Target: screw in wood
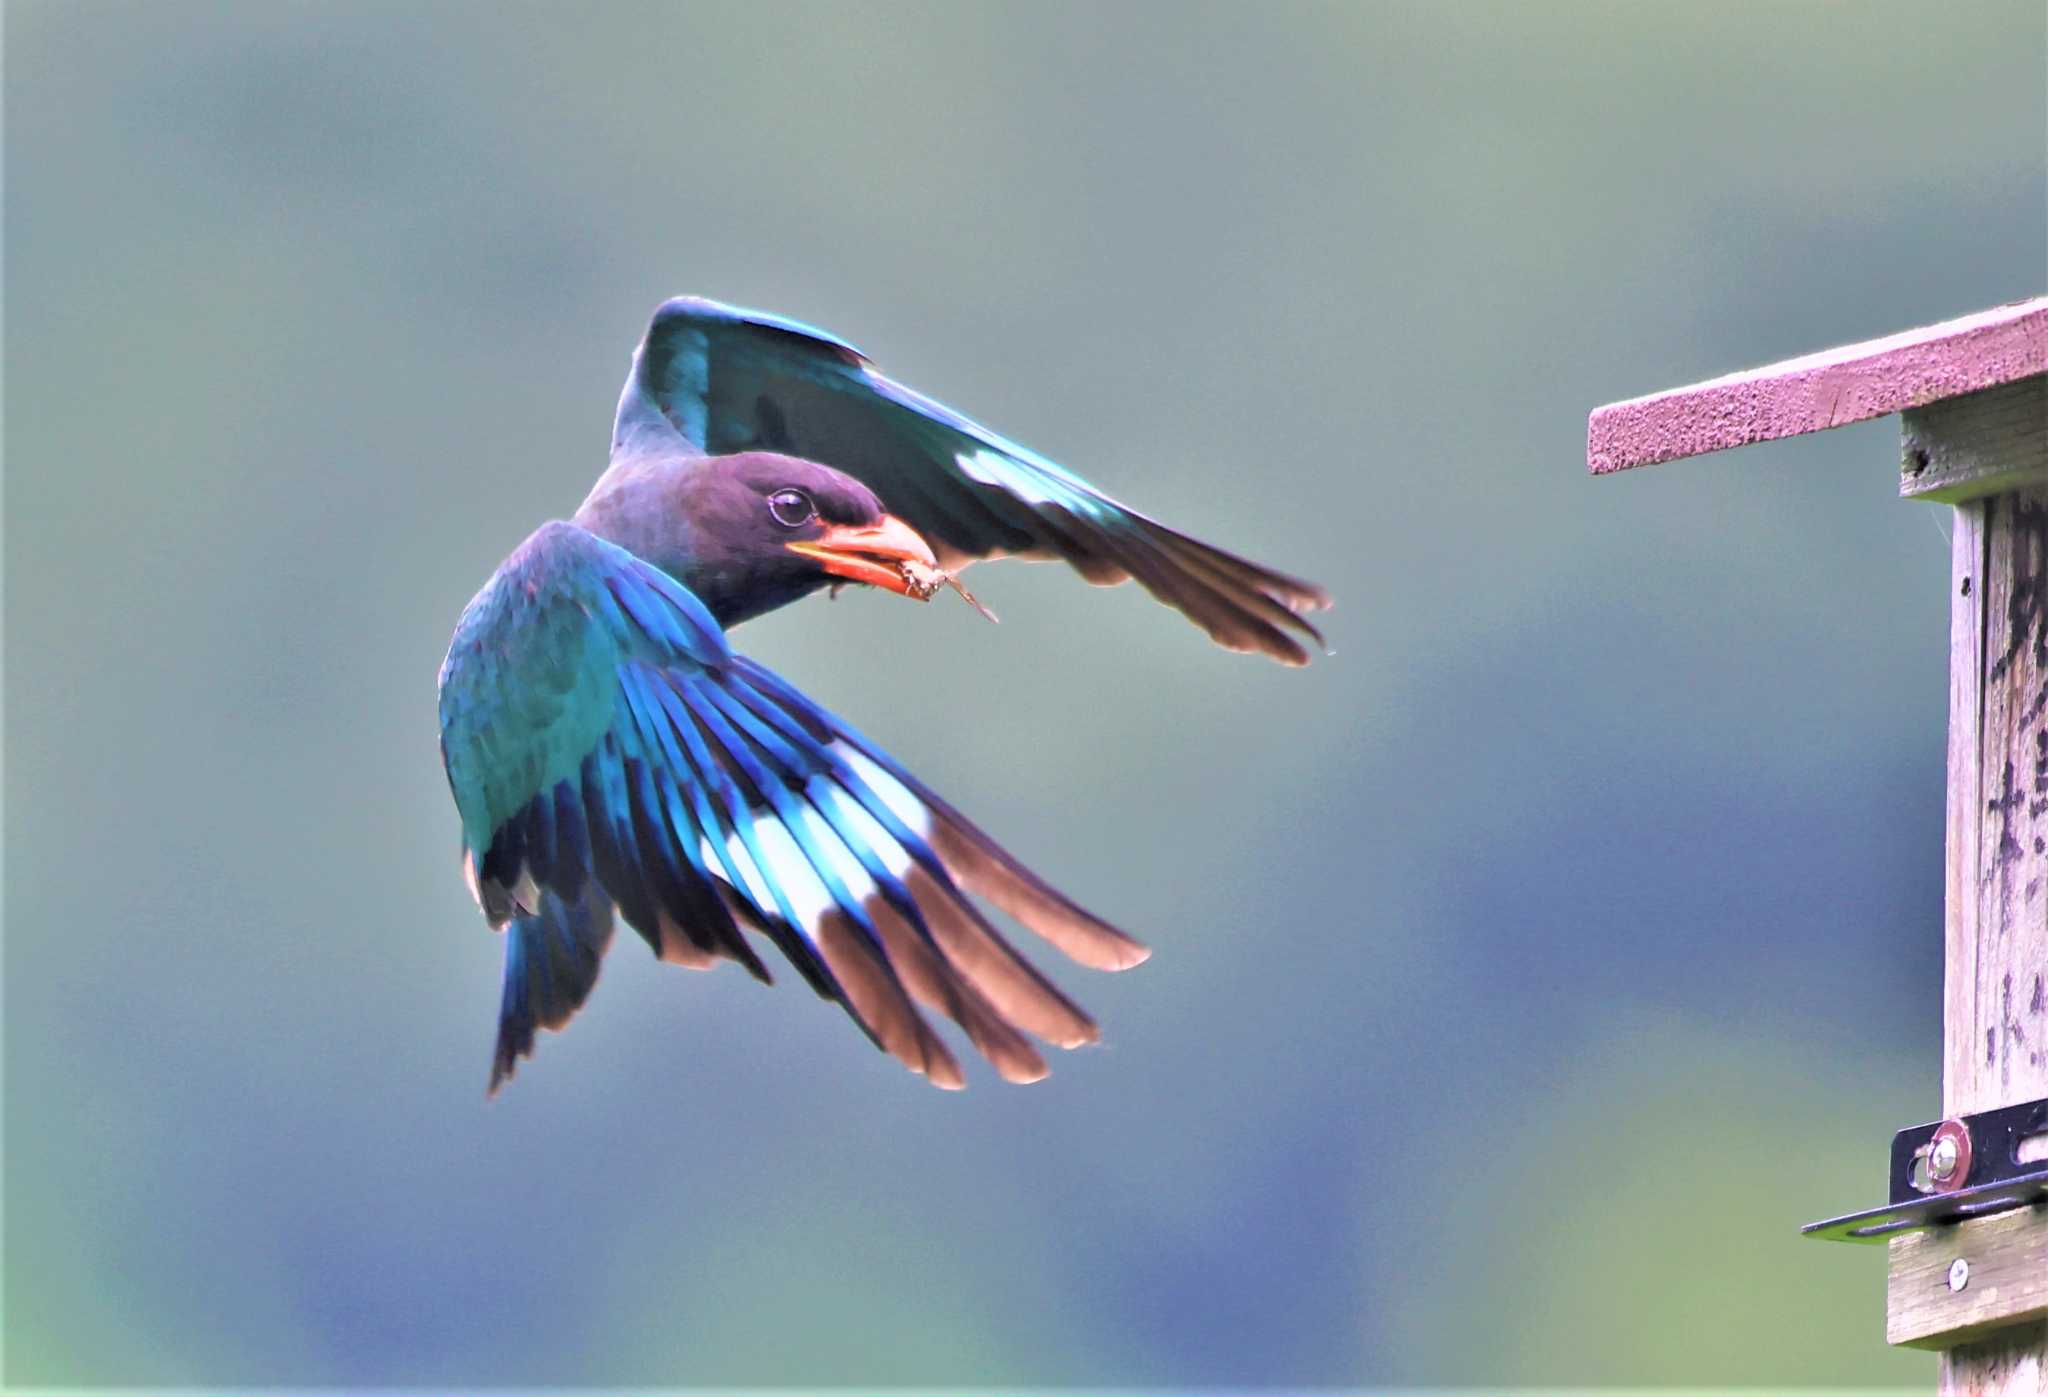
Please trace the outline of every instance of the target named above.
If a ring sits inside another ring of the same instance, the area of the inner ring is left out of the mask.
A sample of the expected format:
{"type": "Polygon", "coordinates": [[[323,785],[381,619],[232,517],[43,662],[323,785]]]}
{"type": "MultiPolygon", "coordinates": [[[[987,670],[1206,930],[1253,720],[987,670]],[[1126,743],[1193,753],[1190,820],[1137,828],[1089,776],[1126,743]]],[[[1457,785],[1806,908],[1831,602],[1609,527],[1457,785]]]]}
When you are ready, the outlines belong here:
{"type": "Polygon", "coordinates": [[[1970,1269],[1969,1264],[1965,1258],[1957,1257],[1952,1262],[1948,1270],[1947,1280],[1949,1289],[1953,1292],[1960,1292],[1965,1289],[1969,1281],[1970,1269]]]}
{"type": "Polygon", "coordinates": [[[1962,1187],[1967,1183],[1972,1169],[1973,1145],[1967,1126],[1961,1120],[1949,1119],[1940,1123],[1930,1140],[1926,1158],[1928,1183],[1935,1191],[1946,1191],[1962,1187]]]}

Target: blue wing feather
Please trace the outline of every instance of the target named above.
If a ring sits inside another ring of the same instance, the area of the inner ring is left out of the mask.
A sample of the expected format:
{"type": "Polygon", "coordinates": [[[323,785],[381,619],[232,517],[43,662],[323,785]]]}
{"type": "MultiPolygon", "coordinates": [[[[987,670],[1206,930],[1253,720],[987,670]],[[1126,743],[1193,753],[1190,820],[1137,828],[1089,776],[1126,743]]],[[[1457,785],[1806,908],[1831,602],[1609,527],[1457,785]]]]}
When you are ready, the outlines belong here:
{"type": "MultiPolygon", "coordinates": [[[[859,827],[839,813],[834,795],[855,785],[866,787],[853,772],[820,745],[813,743],[802,753],[785,741],[776,724],[763,723],[744,687],[710,690],[714,704],[772,760],[784,782],[800,783],[809,811],[788,800],[783,819],[788,825],[793,810],[807,836],[806,853],[825,850],[810,822],[813,814],[824,822],[831,835],[852,855],[883,897],[928,944],[933,938],[914,899],[859,827]]],[[[878,953],[884,953],[879,930],[837,876],[828,883],[843,912],[864,934],[878,953]]],[[[938,875],[945,876],[921,841],[912,836],[895,841],[910,858],[930,861],[938,875]]]]}
{"type": "Polygon", "coordinates": [[[536,1030],[564,1025],[592,989],[614,909],[663,957],[698,966],[724,956],[767,978],[740,925],[763,932],[820,993],[839,1002],[873,1041],[942,1085],[960,1084],[958,1066],[915,1008],[914,999],[951,1015],[1006,1077],[1027,1081],[1045,1070],[1020,1027],[1067,1046],[1093,1039],[1093,1024],[1014,951],[965,895],[976,889],[1087,963],[1122,967],[1143,957],[1137,945],[1044,887],[865,739],[766,669],[734,655],[703,605],[665,573],[570,524],[548,524],[517,550],[465,612],[441,675],[443,757],[463,823],[465,867],[488,919],[508,932],[493,1091],[531,1051],[536,1030]]]}
{"type": "Polygon", "coordinates": [[[494,1094],[513,1073],[519,1060],[531,1055],[537,1028],[562,1028],[589,995],[612,932],[612,904],[594,883],[587,883],[569,898],[552,891],[543,892],[537,911],[514,918],[508,926],[498,1034],[489,1090],[494,1094]]]}

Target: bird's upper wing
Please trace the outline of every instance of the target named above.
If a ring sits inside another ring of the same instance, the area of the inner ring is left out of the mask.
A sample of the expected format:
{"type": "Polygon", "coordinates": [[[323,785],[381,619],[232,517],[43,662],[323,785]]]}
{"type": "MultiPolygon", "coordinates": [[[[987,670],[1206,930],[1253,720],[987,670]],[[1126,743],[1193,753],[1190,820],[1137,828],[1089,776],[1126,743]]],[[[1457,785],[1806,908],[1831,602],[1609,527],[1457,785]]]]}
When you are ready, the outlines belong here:
{"type": "Polygon", "coordinates": [[[1002,555],[1064,559],[1091,582],[1105,585],[1133,578],[1230,649],[1260,652],[1294,665],[1309,658],[1299,638],[1322,639],[1302,614],[1329,606],[1327,591],[1188,537],[1124,506],[1045,458],[882,374],[852,345],[799,322],[697,298],[676,298],[656,310],[628,377],[614,430],[615,453],[672,430],[711,455],[763,448],[814,460],[859,477],[933,545],[945,567],[1002,555]]]}
{"type": "Polygon", "coordinates": [[[768,979],[742,928],[765,934],[820,994],[838,1001],[877,1044],[941,1085],[960,1085],[959,1067],[911,1001],[952,1016],[1005,1078],[1031,1081],[1046,1069],[1021,1029],[1065,1047],[1094,1039],[1094,1024],[1013,950],[966,894],[979,894],[1084,964],[1118,970],[1144,959],[1145,949],[1052,890],[873,744],[763,667],[732,653],[711,615],[691,593],[634,555],[569,524],[548,524],[515,551],[464,613],[440,677],[443,761],[464,823],[463,870],[489,920],[509,932],[493,1091],[531,1051],[536,1027],[562,1027],[591,990],[616,910],[665,959],[704,969],[723,956],[768,979]]]}

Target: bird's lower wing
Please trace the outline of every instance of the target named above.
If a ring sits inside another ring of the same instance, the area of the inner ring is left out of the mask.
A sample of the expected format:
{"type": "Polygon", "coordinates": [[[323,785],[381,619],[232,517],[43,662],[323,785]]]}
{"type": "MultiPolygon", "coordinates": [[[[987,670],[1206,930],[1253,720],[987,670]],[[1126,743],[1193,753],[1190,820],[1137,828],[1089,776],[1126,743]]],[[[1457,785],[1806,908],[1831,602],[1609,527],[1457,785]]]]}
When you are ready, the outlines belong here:
{"type": "Polygon", "coordinates": [[[1094,1040],[1096,1026],[1010,946],[968,895],[977,892],[1083,963],[1114,970],[1143,960],[1145,949],[1048,887],[874,745],[765,668],[730,653],[693,596],[629,554],[566,525],[535,558],[532,540],[491,585],[508,589],[488,624],[460,628],[443,684],[444,751],[466,827],[475,831],[464,859],[480,904],[495,924],[511,926],[494,1088],[532,1048],[533,1026],[559,1027],[588,992],[604,942],[594,937],[596,899],[615,908],[663,959],[700,968],[728,958],[769,979],[745,932],[765,935],[820,994],[839,1002],[874,1042],[941,1086],[962,1085],[958,1064],[915,1007],[920,1003],[953,1018],[1006,1079],[1027,1081],[1046,1071],[1027,1033],[1064,1047],[1094,1040]],[[568,770],[557,762],[524,801],[500,816],[470,817],[482,791],[497,795],[480,767],[545,768],[564,730],[598,733],[568,770]],[[520,723],[537,705],[522,688],[544,673],[568,699],[541,728],[520,723]],[[579,615],[594,634],[571,640],[533,630],[536,619],[579,615]],[[601,690],[606,708],[600,723],[575,708],[601,690]]]}

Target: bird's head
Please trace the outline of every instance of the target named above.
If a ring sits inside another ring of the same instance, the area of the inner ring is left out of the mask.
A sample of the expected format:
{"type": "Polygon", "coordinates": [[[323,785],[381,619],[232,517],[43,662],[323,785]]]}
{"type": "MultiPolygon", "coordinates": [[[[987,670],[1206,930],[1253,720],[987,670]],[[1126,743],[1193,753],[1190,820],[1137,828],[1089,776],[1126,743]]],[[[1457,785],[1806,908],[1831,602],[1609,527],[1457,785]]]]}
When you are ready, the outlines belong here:
{"type": "Polygon", "coordinates": [[[887,512],[873,491],[848,475],[816,463],[764,451],[697,459],[656,487],[664,508],[650,512],[645,494],[602,511],[614,526],[599,531],[663,567],[701,598],[723,625],[731,626],[791,602],[828,584],[854,582],[917,597],[904,565],[928,572],[937,566],[930,546],[914,529],[887,512]],[[654,512],[680,514],[679,548],[634,536],[654,512]]]}

